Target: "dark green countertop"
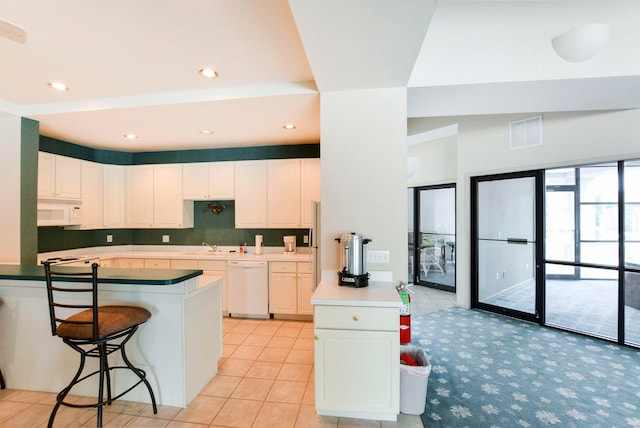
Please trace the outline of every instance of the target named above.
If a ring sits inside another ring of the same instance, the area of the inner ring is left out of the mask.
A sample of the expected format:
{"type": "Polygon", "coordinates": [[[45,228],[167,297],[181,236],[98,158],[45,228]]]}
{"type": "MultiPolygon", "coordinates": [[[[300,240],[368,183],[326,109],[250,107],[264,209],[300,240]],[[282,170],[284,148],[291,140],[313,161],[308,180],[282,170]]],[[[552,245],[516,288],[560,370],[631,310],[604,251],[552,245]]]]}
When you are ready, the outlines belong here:
{"type": "MultiPolygon", "coordinates": [[[[203,270],[181,269],[135,269],[113,268],[98,268],[99,283],[122,284],[157,285],[173,285],[201,275],[203,270]]],[[[45,281],[44,267],[33,265],[0,265],[0,280],[36,280],[45,281]]],[[[78,272],[82,271],[86,272],[88,268],[80,267],[71,267],[59,266],[54,269],[60,272],[78,272]]],[[[82,279],[70,277],[68,281],[86,281],[86,279],[82,279]]]]}

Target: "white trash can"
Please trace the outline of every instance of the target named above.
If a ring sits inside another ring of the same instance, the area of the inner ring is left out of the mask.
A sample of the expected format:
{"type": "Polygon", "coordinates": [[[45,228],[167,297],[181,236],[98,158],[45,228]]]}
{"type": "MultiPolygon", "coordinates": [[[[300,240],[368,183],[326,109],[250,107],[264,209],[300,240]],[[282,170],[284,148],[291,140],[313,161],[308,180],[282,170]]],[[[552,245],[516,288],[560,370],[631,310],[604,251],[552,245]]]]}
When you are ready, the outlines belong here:
{"type": "Polygon", "coordinates": [[[431,369],[431,365],[424,349],[408,344],[410,345],[400,345],[400,355],[406,352],[415,360],[418,366],[413,366],[402,364],[400,366],[400,412],[404,414],[415,415],[420,415],[424,413],[426,401],[428,379],[431,369]]]}

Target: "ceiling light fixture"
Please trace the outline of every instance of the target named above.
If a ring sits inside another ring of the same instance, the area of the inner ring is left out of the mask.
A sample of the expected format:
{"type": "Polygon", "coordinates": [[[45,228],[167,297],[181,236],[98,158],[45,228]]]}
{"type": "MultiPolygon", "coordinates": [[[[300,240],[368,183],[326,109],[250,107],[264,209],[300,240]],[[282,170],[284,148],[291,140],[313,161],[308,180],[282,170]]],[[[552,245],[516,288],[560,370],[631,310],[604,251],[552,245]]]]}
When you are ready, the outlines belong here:
{"type": "Polygon", "coordinates": [[[213,131],[211,130],[203,129],[199,131],[202,134],[208,135],[213,134],[213,131]]]}
{"type": "Polygon", "coordinates": [[[60,91],[64,91],[69,90],[69,88],[66,84],[59,82],[55,81],[52,81],[47,83],[47,85],[53,89],[59,90],[60,91]]]}
{"type": "Polygon", "coordinates": [[[286,124],[282,126],[283,129],[288,130],[292,130],[296,128],[297,127],[293,124],[286,124]]]}
{"type": "Polygon", "coordinates": [[[212,79],[219,77],[219,73],[216,71],[210,68],[202,68],[199,70],[199,74],[203,77],[207,78],[212,79]]]}
{"type": "Polygon", "coordinates": [[[573,29],[551,40],[555,51],[558,55],[567,61],[572,62],[583,62],[595,57],[604,46],[608,40],[610,31],[608,25],[603,23],[591,23],[573,29]]]}
{"type": "Polygon", "coordinates": [[[130,133],[126,133],[128,134],[124,134],[124,137],[128,139],[133,140],[138,138],[137,135],[130,133]]]}

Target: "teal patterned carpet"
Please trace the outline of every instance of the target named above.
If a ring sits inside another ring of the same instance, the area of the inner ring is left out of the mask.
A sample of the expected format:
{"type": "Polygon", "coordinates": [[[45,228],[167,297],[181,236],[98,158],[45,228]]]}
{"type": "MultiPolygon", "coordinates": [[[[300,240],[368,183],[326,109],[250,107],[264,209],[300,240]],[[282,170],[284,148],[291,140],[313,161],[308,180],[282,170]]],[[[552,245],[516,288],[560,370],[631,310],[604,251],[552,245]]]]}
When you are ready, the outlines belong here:
{"type": "Polygon", "coordinates": [[[453,307],[448,309],[412,318],[412,344],[426,349],[432,368],[428,381],[426,405],[422,420],[425,427],[541,427],[546,426],[592,428],[629,427],[640,428],[640,350],[623,347],[595,339],[543,327],[502,316],[474,310],[453,307]]]}

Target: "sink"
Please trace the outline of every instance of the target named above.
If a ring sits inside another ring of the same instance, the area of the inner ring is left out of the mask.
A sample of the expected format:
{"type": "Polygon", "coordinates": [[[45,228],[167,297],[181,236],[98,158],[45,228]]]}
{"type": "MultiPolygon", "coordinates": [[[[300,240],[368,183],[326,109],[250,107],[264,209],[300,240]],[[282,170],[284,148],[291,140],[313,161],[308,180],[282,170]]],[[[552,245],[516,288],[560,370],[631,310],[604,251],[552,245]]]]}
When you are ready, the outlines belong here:
{"type": "Polygon", "coordinates": [[[227,251],[220,251],[207,250],[203,251],[199,251],[189,252],[183,253],[185,255],[204,256],[211,257],[221,257],[233,255],[238,254],[234,251],[235,252],[227,251]]]}

